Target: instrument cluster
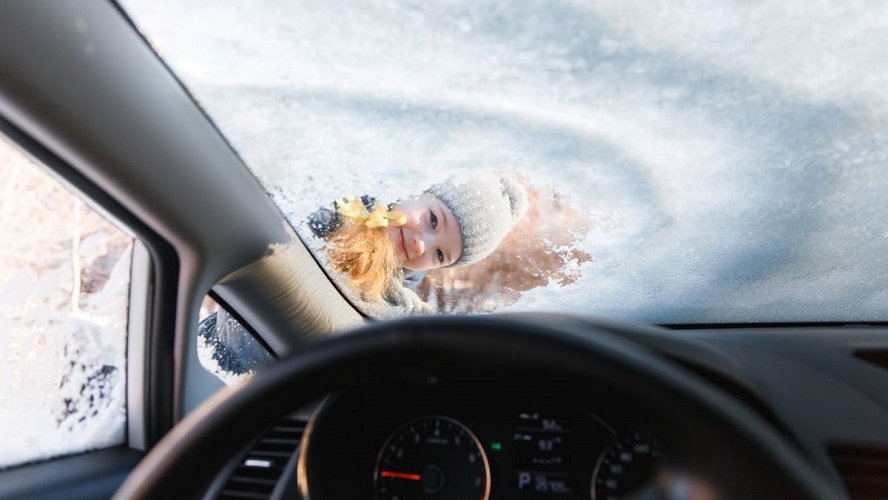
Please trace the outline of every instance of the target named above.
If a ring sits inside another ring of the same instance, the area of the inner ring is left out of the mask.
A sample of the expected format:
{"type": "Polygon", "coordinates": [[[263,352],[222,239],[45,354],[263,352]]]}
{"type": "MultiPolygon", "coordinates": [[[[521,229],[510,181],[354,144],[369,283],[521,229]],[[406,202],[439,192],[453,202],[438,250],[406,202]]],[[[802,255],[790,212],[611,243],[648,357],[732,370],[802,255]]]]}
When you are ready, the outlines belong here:
{"type": "Polygon", "coordinates": [[[371,387],[329,398],[315,415],[303,444],[300,487],[304,496],[323,498],[374,498],[380,500],[400,500],[428,498],[489,499],[606,499],[621,498],[653,484],[663,452],[659,440],[629,408],[618,411],[601,404],[602,412],[583,403],[590,398],[561,397],[551,392],[516,390],[506,387],[436,388],[403,386],[399,387],[371,387]],[[354,425],[356,415],[366,415],[359,427],[354,425]]]}

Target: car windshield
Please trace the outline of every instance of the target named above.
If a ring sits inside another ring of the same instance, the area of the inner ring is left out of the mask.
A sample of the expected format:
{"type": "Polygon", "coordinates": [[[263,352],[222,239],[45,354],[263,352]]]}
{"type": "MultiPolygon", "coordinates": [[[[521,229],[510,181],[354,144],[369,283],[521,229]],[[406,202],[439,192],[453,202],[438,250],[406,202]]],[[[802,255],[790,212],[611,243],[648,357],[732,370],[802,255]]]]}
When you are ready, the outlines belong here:
{"type": "Polygon", "coordinates": [[[834,0],[745,2],[553,1],[241,1],[123,0],[121,6],[226,137],[342,291],[371,316],[430,309],[442,313],[541,310],[582,312],[664,324],[793,322],[863,322],[883,320],[888,303],[886,250],[888,225],[888,3],[834,0]],[[329,249],[351,245],[329,236],[345,224],[383,234],[395,263],[387,262],[382,301],[366,299],[350,264],[338,264],[329,249]],[[506,182],[490,189],[480,179],[506,182]],[[402,295],[391,301],[392,287],[402,295]]]}

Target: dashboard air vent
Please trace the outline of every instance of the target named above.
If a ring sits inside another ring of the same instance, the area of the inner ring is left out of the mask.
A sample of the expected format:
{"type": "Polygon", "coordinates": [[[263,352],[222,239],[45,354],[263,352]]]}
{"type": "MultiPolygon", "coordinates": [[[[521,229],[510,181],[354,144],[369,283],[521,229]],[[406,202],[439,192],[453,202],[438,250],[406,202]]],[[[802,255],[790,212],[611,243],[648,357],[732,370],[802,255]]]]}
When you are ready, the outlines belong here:
{"type": "Polygon", "coordinates": [[[305,421],[287,417],[271,428],[255,443],[230,476],[223,487],[218,498],[223,499],[266,499],[270,497],[288,462],[293,456],[301,440],[306,425],[305,421]]]}
{"type": "Polygon", "coordinates": [[[888,498],[888,447],[883,447],[848,445],[833,445],[829,450],[832,460],[842,476],[848,491],[852,499],[857,500],[883,499],[888,498]]]}

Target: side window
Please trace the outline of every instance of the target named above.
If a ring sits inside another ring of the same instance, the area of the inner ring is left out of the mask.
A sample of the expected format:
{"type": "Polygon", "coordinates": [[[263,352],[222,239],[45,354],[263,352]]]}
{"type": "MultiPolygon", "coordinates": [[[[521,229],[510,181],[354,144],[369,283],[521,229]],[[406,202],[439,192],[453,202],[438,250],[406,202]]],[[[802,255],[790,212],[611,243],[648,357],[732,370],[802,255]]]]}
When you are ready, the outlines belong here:
{"type": "Polygon", "coordinates": [[[252,375],[259,368],[274,359],[269,350],[246,329],[231,313],[208,296],[204,300],[201,307],[197,351],[201,365],[227,385],[232,385],[252,375]]]}
{"type": "Polygon", "coordinates": [[[126,235],[0,136],[0,311],[0,427],[4,434],[0,455],[0,468],[124,443],[126,439],[126,350],[128,305],[133,239],[126,235]]]}

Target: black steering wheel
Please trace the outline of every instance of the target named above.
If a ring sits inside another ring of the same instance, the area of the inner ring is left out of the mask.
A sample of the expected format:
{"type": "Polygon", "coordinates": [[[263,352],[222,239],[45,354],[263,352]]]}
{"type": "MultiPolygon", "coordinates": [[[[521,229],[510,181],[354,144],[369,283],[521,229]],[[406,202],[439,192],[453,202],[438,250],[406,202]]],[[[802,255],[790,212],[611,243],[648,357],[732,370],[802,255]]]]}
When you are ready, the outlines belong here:
{"type": "MultiPolygon", "coordinates": [[[[498,315],[489,316],[425,317],[370,324],[357,330],[327,338],[297,354],[273,363],[238,388],[222,390],[182,420],[147,454],[117,492],[115,499],[200,497],[225,464],[270,425],[283,416],[330,393],[399,377],[407,367],[421,366],[444,373],[469,370],[473,377],[495,376],[503,370],[521,370],[610,391],[630,399],[665,422],[678,453],[673,457],[676,470],[694,479],[717,498],[846,498],[840,488],[825,479],[792,443],[752,410],[674,363],[628,338],[638,334],[655,334],[658,329],[644,325],[556,315],[498,315]]],[[[669,482],[649,491],[650,498],[666,498],[669,482]]]]}

